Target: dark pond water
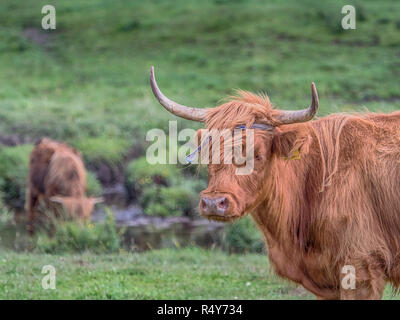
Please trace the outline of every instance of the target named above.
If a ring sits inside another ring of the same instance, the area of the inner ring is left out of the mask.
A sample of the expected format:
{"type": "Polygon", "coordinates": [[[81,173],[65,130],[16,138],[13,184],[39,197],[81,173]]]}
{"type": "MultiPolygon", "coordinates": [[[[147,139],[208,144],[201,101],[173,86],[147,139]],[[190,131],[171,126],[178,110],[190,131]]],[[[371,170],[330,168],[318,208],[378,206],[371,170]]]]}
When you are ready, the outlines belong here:
{"type": "MultiPolygon", "coordinates": [[[[122,235],[123,247],[127,250],[141,251],[169,247],[182,247],[190,245],[197,245],[206,248],[213,248],[221,244],[222,240],[224,224],[210,221],[200,218],[178,217],[151,217],[143,214],[140,208],[134,204],[126,205],[126,197],[124,189],[120,184],[104,190],[104,195],[107,206],[111,209],[114,214],[117,227],[121,229],[122,235]]],[[[23,250],[30,246],[29,239],[25,231],[25,212],[18,213],[14,222],[1,227],[0,232],[0,244],[4,247],[16,250],[23,250]]],[[[104,209],[99,209],[94,212],[92,219],[95,223],[101,223],[105,218],[106,214],[104,209]]]]}
{"type": "MultiPolygon", "coordinates": [[[[169,247],[181,247],[191,245],[197,245],[206,248],[213,248],[221,243],[223,234],[223,224],[199,218],[195,219],[187,217],[151,217],[144,215],[138,207],[132,205],[126,208],[111,207],[115,217],[118,228],[122,228],[122,238],[125,249],[139,251],[169,247]]],[[[99,211],[93,217],[94,222],[98,222],[105,219],[105,212],[99,211]]]]}

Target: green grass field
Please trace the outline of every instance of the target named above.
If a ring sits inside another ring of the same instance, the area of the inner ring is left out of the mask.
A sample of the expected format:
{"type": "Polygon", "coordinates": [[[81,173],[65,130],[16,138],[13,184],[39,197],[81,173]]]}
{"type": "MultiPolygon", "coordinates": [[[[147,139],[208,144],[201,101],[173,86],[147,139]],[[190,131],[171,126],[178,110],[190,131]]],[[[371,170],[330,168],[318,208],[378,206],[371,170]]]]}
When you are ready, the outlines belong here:
{"type": "Polygon", "coordinates": [[[0,299],[300,299],[310,299],[310,295],[294,286],[276,278],[268,268],[267,257],[260,255],[228,255],[224,253],[207,251],[195,248],[178,250],[165,249],[152,251],[141,254],[124,253],[113,255],[93,255],[89,254],[60,256],[28,254],[24,255],[7,252],[1,253],[0,266],[0,299]],[[56,269],[56,290],[46,290],[42,289],[42,278],[46,275],[41,273],[43,265],[53,265],[56,269]]]}
{"type": "MultiPolygon", "coordinates": [[[[53,2],[57,11],[57,29],[32,36],[40,30],[44,0],[29,0],[22,2],[6,0],[0,3],[1,38],[0,49],[0,82],[0,134],[14,134],[36,138],[46,135],[76,143],[88,137],[111,139],[126,139],[131,145],[143,141],[146,130],[156,127],[167,128],[167,120],[175,118],[161,108],[153,97],[148,82],[150,66],[155,65],[159,84],[166,94],[185,104],[201,107],[212,107],[236,88],[254,91],[266,91],[276,105],[292,109],[308,106],[309,100],[309,85],[314,80],[319,91],[322,115],[337,111],[367,108],[388,111],[400,107],[399,76],[400,19],[398,15],[400,4],[396,1],[358,1],[359,13],[356,30],[344,31],[339,28],[341,19],[340,10],[345,1],[293,1],[227,0],[133,1],[116,0],[111,2],[98,0],[83,3],[77,0],[53,2]]],[[[196,127],[193,123],[181,121],[181,125],[196,127]]]]}
{"type": "MultiPolygon", "coordinates": [[[[12,207],[16,199],[23,200],[29,145],[10,149],[9,142],[30,144],[43,135],[66,141],[82,150],[88,168],[98,175],[104,163],[114,171],[124,171],[128,161],[145,153],[145,136],[148,129],[156,128],[168,129],[168,120],[177,120],[161,107],[152,95],[148,81],[150,67],[154,65],[159,86],[166,95],[181,103],[198,107],[212,107],[236,88],[257,92],[265,91],[276,106],[288,109],[304,108],[310,101],[309,85],[313,81],[317,84],[320,100],[320,116],[335,112],[368,110],[388,112],[400,109],[400,2],[395,0],[375,1],[353,1],[357,11],[357,29],[345,31],[340,28],[341,8],[347,1],[211,0],[142,1],[113,0],[52,0],[57,12],[57,30],[41,31],[41,7],[48,4],[48,0],[2,0],[0,4],[0,115],[0,194],[12,207]]],[[[210,252],[199,249],[165,250],[142,253],[125,253],[110,255],[48,255],[0,251],[0,299],[234,299],[308,299],[312,296],[275,277],[269,269],[266,257],[261,255],[230,255],[217,251],[210,252]],[[57,290],[41,289],[41,267],[50,263],[57,268],[57,290]]],[[[179,120],[179,127],[199,128],[200,124],[179,120]]],[[[384,298],[392,297],[388,288],[384,298]]]]}
{"type": "Polygon", "coordinates": [[[0,262],[0,299],[310,299],[311,295],[275,277],[269,269],[266,256],[253,254],[243,255],[229,255],[216,251],[208,251],[196,248],[179,250],[167,249],[150,251],[142,254],[123,253],[112,255],[94,255],[90,254],[61,256],[28,254],[24,255],[7,252],[2,252],[0,262]],[[42,278],[46,275],[41,273],[43,265],[53,265],[56,269],[56,290],[42,289],[42,278]]]}
{"type": "MultiPolygon", "coordinates": [[[[0,299],[314,299],[314,296],[303,289],[276,277],[270,268],[266,256],[257,254],[231,255],[218,251],[209,251],[196,248],[186,248],[181,250],[171,249],[155,250],[140,254],[126,253],[103,255],[84,254],[76,255],[63,255],[19,254],[11,252],[0,252],[0,299]],[[53,265],[56,269],[56,290],[42,289],[42,280],[45,275],[41,273],[44,265],[53,265]]],[[[385,299],[398,299],[398,296],[393,296],[388,286],[384,296],[385,299]]]]}

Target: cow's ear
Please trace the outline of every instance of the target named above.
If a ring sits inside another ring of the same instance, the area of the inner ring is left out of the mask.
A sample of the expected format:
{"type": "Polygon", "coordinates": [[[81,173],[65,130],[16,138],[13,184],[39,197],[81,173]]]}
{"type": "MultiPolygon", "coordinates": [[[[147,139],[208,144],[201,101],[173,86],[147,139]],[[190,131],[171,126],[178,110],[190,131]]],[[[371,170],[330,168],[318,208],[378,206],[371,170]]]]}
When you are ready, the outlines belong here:
{"type": "Polygon", "coordinates": [[[311,137],[308,130],[300,129],[294,129],[292,130],[276,132],[273,139],[272,148],[272,152],[277,156],[286,159],[290,160],[295,159],[301,159],[301,157],[309,152],[309,147],[311,143],[311,137]]]}

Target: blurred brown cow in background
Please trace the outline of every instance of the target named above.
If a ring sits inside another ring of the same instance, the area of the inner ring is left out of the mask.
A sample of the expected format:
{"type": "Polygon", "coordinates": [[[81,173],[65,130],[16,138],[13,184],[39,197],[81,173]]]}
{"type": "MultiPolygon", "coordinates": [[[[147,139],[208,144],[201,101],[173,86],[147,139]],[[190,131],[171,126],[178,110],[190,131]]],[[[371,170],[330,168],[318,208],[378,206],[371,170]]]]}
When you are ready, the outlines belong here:
{"type": "Polygon", "coordinates": [[[28,181],[28,186],[26,196],[26,208],[29,220],[28,231],[33,234],[37,208],[41,199],[43,199],[47,207],[56,214],[62,208],[70,217],[85,220],[90,218],[95,204],[103,201],[103,198],[86,197],[86,171],[80,154],[78,151],[64,143],[54,141],[48,138],[44,138],[37,142],[30,156],[30,161],[28,181]]]}
{"type": "Polygon", "coordinates": [[[249,175],[236,175],[237,164],[210,163],[208,188],[201,192],[200,213],[209,219],[230,222],[250,213],[265,237],[269,259],[277,274],[300,284],[320,298],[337,299],[381,299],[387,281],[399,290],[400,283],[400,111],[389,114],[375,113],[330,115],[311,122],[318,109],[318,98],[316,89],[313,83],[311,105],[304,110],[286,111],[274,109],[267,96],[260,96],[247,92],[240,91],[238,96],[213,109],[190,108],[172,101],[162,94],[156,83],[153,68],[151,72],[151,88],[159,101],[168,111],[178,116],[195,121],[205,122],[207,129],[233,130],[238,126],[243,126],[242,135],[254,133],[254,152],[246,161],[254,160],[254,169],[249,175]]]}

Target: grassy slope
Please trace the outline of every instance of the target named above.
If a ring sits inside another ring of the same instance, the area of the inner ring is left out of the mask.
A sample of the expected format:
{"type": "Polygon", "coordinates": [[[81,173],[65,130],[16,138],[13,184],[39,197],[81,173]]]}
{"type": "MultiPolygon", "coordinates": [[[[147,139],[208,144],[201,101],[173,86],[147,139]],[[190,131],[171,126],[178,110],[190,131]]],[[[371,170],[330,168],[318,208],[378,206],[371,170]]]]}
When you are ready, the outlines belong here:
{"type": "MultiPolygon", "coordinates": [[[[341,1],[326,1],[319,3],[308,1],[240,1],[212,0],[151,1],[92,1],[83,3],[77,0],[53,2],[57,10],[57,30],[48,32],[48,39],[43,46],[28,40],[23,35],[27,27],[40,27],[42,6],[46,1],[30,0],[19,2],[5,0],[0,3],[1,38],[0,49],[0,83],[0,134],[11,133],[36,137],[46,135],[71,141],[89,136],[126,138],[132,143],[138,140],[143,141],[147,129],[155,127],[167,127],[166,120],[174,118],[160,109],[149,88],[148,75],[150,66],[155,65],[159,83],[166,93],[180,102],[196,106],[213,106],[223,97],[232,93],[232,87],[256,91],[266,90],[276,104],[290,108],[305,107],[309,101],[309,83],[315,81],[319,89],[322,114],[343,110],[361,109],[365,106],[372,110],[397,110],[400,105],[398,86],[399,68],[398,56],[400,44],[398,13],[400,5],[397,1],[362,1],[359,20],[365,16],[366,20],[357,22],[357,31],[337,31],[342,16],[340,12],[341,1]]],[[[182,125],[197,126],[191,123],[180,121],[182,125]]]]}

